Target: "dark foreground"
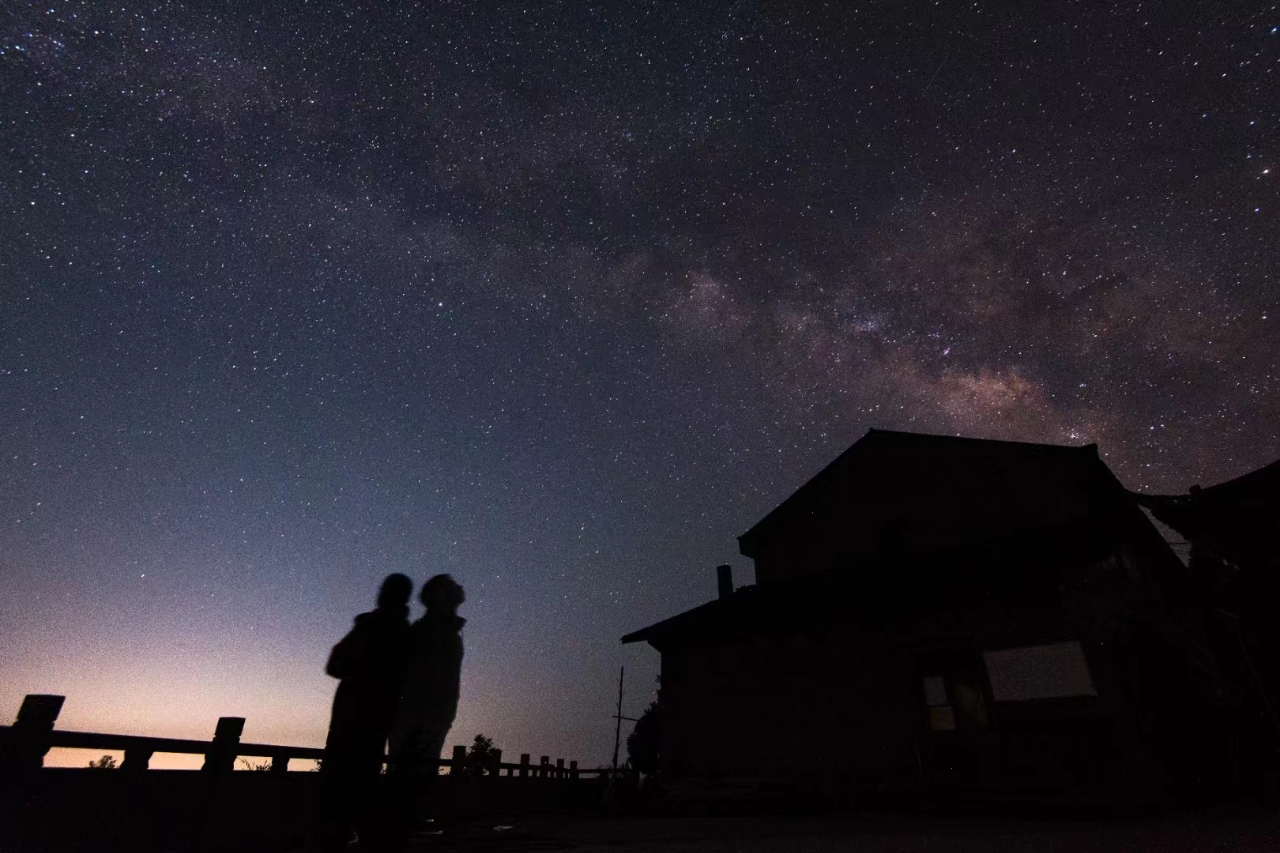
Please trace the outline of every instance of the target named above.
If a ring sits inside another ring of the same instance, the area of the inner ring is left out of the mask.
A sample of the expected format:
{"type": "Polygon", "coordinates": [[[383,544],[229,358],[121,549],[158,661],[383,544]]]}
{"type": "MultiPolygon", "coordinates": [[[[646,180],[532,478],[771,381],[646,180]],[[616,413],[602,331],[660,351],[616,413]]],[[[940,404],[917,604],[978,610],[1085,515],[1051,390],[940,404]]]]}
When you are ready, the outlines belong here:
{"type": "MultiPolygon", "coordinates": [[[[920,851],[986,851],[1088,853],[1095,851],[1243,851],[1280,851],[1280,811],[1270,806],[1230,806],[1107,818],[1043,815],[1036,818],[1009,816],[988,804],[985,812],[960,815],[959,805],[924,804],[883,811],[825,808],[792,799],[722,802],[671,797],[661,803],[643,801],[621,789],[609,796],[598,780],[532,784],[529,779],[442,779],[434,798],[445,820],[415,837],[412,851],[581,851],[761,853],[768,851],[867,851],[905,853],[920,851]]],[[[0,798],[0,852],[201,853],[301,853],[307,849],[317,818],[318,773],[238,773],[225,780],[194,772],[160,771],[132,774],[122,771],[43,770],[20,798],[0,798]]]]}
{"type": "Polygon", "coordinates": [[[893,817],[877,815],[852,815],[839,817],[599,818],[534,818],[507,823],[471,822],[417,838],[413,851],[535,851],[572,850],[581,853],[604,851],[691,853],[738,851],[742,853],[824,853],[831,850],[846,853],[915,853],[999,851],[1014,853],[1091,853],[1097,851],[1150,851],[1154,853],[1185,853],[1204,851],[1280,851],[1280,821],[1271,810],[1215,810],[1168,815],[1157,818],[1096,820],[893,817]]]}

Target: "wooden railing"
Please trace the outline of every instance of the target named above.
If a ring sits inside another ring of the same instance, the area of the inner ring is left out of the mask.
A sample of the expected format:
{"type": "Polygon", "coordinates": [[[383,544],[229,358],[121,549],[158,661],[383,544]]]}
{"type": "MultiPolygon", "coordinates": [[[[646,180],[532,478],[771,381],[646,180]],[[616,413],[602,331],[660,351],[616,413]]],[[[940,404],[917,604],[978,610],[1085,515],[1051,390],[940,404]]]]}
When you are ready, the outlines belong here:
{"type": "MultiPolygon", "coordinates": [[[[124,758],[119,769],[128,773],[147,771],[154,753],[192,754],[204,756],[203,772],[221,772],[233,771],[237,757],[269,758],[271,773],[287,772],[292,759],[322,760],[324,756],[323,748],[249,743],[240,742],[246,719],[237,717],[220,717],[211,741],[56,730],[55,723],[65,700],[63,696],[32,694],[25,697],[13,726],[0,726],[0,773],[12,775],[41,769],[46,754],[54,747],[124,752],[124,758]]],[[[453,747],[452,757],[438,760],[438,767],[449,767],[451,774],[463,769],[488,775],[550,780],[561,779],[575,780],[585,776],[607,775],[610,770],[579,770],[577,761],[556,760],[554,766],[549,756],[541,756],[538,764],[531,764],[530,754],[521,754],[519,763],[502,763],[500,750],[494,750],[488,760],[479,765],[467,757],[465,745],[453,747]]]]}

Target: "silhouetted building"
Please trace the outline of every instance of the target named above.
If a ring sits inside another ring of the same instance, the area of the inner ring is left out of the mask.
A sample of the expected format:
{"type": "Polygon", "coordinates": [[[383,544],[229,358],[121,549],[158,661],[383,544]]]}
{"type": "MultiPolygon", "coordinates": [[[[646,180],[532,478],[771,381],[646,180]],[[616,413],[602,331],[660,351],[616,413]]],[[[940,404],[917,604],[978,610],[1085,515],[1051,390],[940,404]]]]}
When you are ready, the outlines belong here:
{"type": "Polygon", "coordinates": [[[741,552],[754,560],[757,584],[734,590],[722,566],[718,599],[626,636],[622,642],[647,641],[662,654],[662,760],[673,775],[786,778],[847,788],[962,790],[970,795],[1132,802],[1211,785],[1229,776],[1230,741],[1219,710],[1221,688],[1186,568],[1099,457],[1097,449],[955,438],[872,430],[739,539],[741,552]]]}
{"type": "Polygon", "coordinates": [[[1275,770],[1280,749],[1280,580],[1280,461],[1240,477],[1211,487],[1193,486],[1188,494],[1167,496],[1134,494],[1136,501],[1149,508],[1155,517],[1181,535],[1191,545],[1189,563],[1192,585],[1204,607],[1206,628],[1222,671],[1235,726],[1247,747],[1239,753],[1245,785],[1259,784],[1265,771],[1275,770]]]}

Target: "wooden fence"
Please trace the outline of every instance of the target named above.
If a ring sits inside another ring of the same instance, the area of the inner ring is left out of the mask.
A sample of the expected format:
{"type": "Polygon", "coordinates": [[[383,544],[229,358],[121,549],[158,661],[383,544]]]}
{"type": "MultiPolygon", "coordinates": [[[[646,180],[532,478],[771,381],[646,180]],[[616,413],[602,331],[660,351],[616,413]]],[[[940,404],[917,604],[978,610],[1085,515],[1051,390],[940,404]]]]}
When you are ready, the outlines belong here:
{"type": "MultiPolygon", "coordinates": [[[[154,753],[194,754],[204,756],[203,772],[220,773],[233,770],[237,757],[269,758],[271,773],[285,773],[292,759],[324,759],[323,748],[249,743],[240,741],[246,719],[238,717],[220,717],[210,741],[56,730],[55,723],[65,701],[64,696],[32,694],[25,697],[13,726],[0,726],[0,776],[22,775],[42,768],[45,755],[54,747],[124,752],[124,758],[119,768],[120,772],[132,774],[148,770],[154,753]]],[[[609,775],[609,769],[579,769],[577,760],[566,763],[558,757],[553,765],[549,756],[541,756],[538,764],[532,764],[530,754],[522,754],[518,763],[501,762],[501,750],[495,750],[491,760],[480,766],[467,758],[465,745],[454,746],[451,757],[439,759],[438,767],[449,768],[451,775],[464,768],[474,774],[541,780],[577,780],[583,777],[609,775]]]]}

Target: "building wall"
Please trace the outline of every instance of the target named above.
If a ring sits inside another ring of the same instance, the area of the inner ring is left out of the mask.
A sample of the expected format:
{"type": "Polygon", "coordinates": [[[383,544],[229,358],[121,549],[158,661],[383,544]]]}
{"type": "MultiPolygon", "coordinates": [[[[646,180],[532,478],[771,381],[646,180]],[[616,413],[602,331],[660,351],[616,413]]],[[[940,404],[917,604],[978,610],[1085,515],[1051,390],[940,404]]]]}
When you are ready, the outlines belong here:
{"type": "Polygon", "coordinates": [[[696,775],[765,776],[816,776],[826,778],[871,779],[906,777],[918,772],[915,741],[920,723],[909,659],[886,644],[885,637],[863,632],[839,631],[778,639],[758,638],[743,642],[670,651],[663,656],[664,755],[674,757],[674,772],[696,775]]]}
{"type": "Polygon", "coordinates": [[[702,776],[785,777],[896,787],[956,787],[1011,795],[1088,796],[1112,801],[1153,801],[1169,786],[1185,786],[1226,770],[1206,752],[1224,746],[1197,694],[1196,675],[1157,626],[1149,606],[1127,578],[1142,569],[1113,559],[1067,571],[1059,601],[1010,609],[996,603],[929,613],[892,625],[842,626],[779,637],[751,637],[709,645],[668,648],[663,655],[664,758],[674,773],[702,776]],[[1052,644],[1077,640],[1085,655],[1094,692],[1002,702],[993,693],[983,652],[1052,644]],[[921,682],[925,676],[945,677],[952,728],[938,731],[921,682]],[[979,712],[965,709],[976,696],[979,712]]]}

